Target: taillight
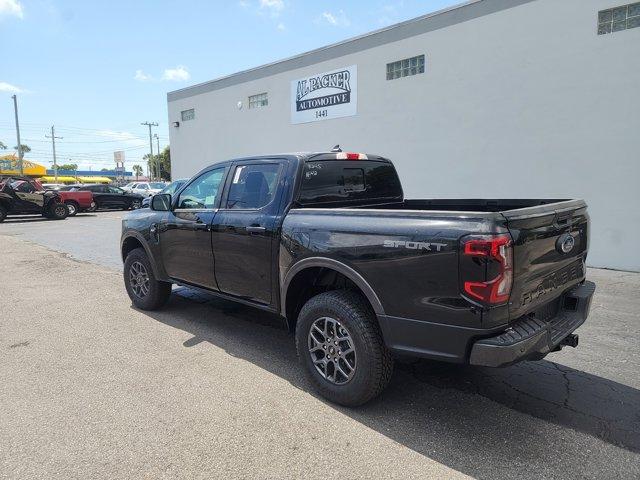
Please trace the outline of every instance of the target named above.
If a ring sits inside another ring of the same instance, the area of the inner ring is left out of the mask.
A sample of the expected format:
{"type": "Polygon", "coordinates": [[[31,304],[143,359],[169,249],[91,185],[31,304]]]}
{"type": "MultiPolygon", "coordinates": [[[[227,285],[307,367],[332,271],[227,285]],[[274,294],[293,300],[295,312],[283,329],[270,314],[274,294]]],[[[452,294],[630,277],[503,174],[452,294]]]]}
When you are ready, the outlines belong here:
{"type": "Polygon", "coordinates": [[[368,158],[366,154],[359,153],[345,152],[340,152],[336,154],[336,159],[341,160],[367,160],[368,158]]]}
{"type": "MultiPolygon", "coordinates": [[[[479,267],[483,267],[472,279],[462,277],[464,293],[473,299],[490,304],[499,304],[506,303],[509,298],[513,281],[513,255],[511,238],[507,233],[498,235],[475,235],[462,238],[462,253],[465,259],[475,260],[479,267]]],[[[460,273],[468,274],[472,269],[466,268],[460,273]]]]}

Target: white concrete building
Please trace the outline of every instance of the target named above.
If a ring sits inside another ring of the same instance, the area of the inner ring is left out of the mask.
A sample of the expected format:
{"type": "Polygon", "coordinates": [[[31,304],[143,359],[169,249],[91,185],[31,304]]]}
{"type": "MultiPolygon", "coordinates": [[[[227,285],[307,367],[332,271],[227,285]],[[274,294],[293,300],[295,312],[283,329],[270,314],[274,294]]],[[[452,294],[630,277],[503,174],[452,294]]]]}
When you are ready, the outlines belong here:
{"type": "Polygon", "coordinates": [[[175,178],[189,176],[210,163],[246,155],[298,151],[324,151],[339,143],[345,150],[377,153],[391,158],[398,168],[407,198],[586,198],[592,219],[589,265],[640,271],[640,250],[635,243],[640,234],[640,27],[640,3],[623,4],[612,0],[476,0],[284,60],[167,94],[173,174],[175,178]]]}

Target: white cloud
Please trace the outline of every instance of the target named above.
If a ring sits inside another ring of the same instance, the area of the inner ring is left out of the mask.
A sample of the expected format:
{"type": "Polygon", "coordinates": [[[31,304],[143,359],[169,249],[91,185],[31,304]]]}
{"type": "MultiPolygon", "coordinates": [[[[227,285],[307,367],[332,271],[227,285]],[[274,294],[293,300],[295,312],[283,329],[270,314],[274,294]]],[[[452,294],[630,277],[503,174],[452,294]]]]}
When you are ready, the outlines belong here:
{"type": "Polygon", "coordinates": [[[27,91],[23,89],[14,85],[4,82],[0,82],[0,92],[17,93],[24,93],[27,91]]]}
{"type": "Polygon", "coordinates": [[[142,69],[137,69],[135,73],[134,79],[138,81],[143,82],[153,80],[153,76],[144,73],[142,69]]]}
{"type": "Polygon", "coordinates": [[[21,19],[23,18],[23,9],[21,3],[17,0],[0,0],[0,16],[6,15],[9,16],[15,16],[21,19]]]}
{"type": "Polygon", "coordinates": [[[169,81],[188,81],[191,77],[187,67],[179,65],[174,68],[168,68],[163,71],[162,75],[158,78],[146,73],[141,69],[137,69],[133,78],[137,81],[142,82],[169,81]]]}
{"type": "Polygon", "coordinates": [[[263,8],[269,9],[273,14],[276,14],[280,12],[284,9],[284,1],[282,0],[260,0],[260,7],[263,8]]]}
{"type": "Polygon", "coordinates": [[[280,31],[285,31],[286,29],[285,25],[282,22],[278,24],[276,28],[280,31]]]}
{"type": "Polygon", "coordinates": [[[165,69],[162,75],[162,80],[169,81],[186,81],[190,79],[190,74],[185,66],[180,65],[175,68],[165,69]]]}
{"type": "Polygon", "coordinates": [[[350,21],[343,10],[339,10],[336,14],[326,11],[322,13],[321,17],[321,21],[328,23],[330,25],[338,27],[347,27],[351,25],[350,21]]]}

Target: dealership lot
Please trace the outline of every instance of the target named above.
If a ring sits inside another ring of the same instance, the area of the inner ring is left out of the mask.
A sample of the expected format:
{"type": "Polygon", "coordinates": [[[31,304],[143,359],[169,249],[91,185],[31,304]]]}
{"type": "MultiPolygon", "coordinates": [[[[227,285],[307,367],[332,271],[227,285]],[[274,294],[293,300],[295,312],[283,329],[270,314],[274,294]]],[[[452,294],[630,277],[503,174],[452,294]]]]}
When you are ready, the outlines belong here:
{"type": "Polygon", "coordinates": [[[0,274],[3,278],[0,361],[0,478],[178,477],[298,478],[313,471],[346,478],[453,478],[466,475],[483,478],[638,478],[640,471],[640,375],[639,274],[590,269],[588,276],[599,285],[590,318],[579,330],[581,346],[549,356],[547,360],[496,370],[421,362],[399,365],[391,384],[381,397],[359,409],[339,408],[313,396],[298,367],[292,338],[282,329],[278,319],[258,311],[180,289],[164,311],[148,313],[134,310],[122,286],[118,241],[123,211],[76,216],[62,222],[44,221],[39,217],[10,218],[0,226],[0,274]]]}

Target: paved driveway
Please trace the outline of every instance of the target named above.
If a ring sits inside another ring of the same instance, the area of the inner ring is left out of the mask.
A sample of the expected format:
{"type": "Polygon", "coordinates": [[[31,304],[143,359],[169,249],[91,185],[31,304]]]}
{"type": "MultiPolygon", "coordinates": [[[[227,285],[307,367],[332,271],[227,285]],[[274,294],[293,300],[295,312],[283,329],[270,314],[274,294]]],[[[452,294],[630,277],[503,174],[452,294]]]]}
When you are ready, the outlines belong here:
{"type": "Polygon", "coordinates": [[[453,478],[466,475],[481,478],[640,478],[640,326],[638,322],[640,275],[591,269],[588,276],[599,284],[590,319],[580,330],[580,346],[549,356],[547,360],[497,370],[454,366],[430,362],[398,365],[390,386],[380,398],[357,410],[332,405],[314,395],[298,369],[292,338],[282,329],[279,318],[180,288],[164,310],[150,314],[133,310],[122,285],[117,245],[121,212],[100,213],[59,222],[22,219],[0,225],[0,276],[3,280],[0,309],[0,478],[304,478],[453,478]]]}

